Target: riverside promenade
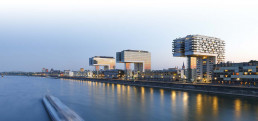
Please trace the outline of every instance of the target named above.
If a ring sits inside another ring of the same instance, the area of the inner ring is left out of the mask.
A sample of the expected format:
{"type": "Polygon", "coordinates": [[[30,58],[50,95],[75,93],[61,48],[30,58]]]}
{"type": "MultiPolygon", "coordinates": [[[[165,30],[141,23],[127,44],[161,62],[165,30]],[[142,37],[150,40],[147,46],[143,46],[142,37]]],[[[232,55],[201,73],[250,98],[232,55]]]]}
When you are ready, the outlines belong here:
{"type": "Polygon", "coordinates": [[[253,97],[257,97],[258,99],[258,89],[257,87],[253,87],[233,86],[223,85],[203,84],[199,84],[187,83],[169,82],[157,81],[137,80],[129,80],[109,79],[101,79],[95,78],[75,77],[59,77],[57,78],[66,79],[81,80],[99,82],[105,83],[120,84],[134,86],[152,87],[155,88],[171,89],[176,90],[191,91],[207,93],[215,94],[232,95],[242,96],[253,97]]]}

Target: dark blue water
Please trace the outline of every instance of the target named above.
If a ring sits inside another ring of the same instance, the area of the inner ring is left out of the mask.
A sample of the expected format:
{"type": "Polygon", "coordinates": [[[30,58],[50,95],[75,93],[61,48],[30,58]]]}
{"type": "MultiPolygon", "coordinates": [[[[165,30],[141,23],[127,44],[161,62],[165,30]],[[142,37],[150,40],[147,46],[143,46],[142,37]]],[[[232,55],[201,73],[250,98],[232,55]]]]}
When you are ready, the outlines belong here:
{"type": "Polygon", "coordinates": [[[6,76],[2,78],[0,76],[0,121],[50,121],[49,117],[42,103],[42,97],[46,94],[51,94],[57,97],[87,121],[173,121],[233,121],[258,121],[258,105],[257,98],[247,98],[242,97],[210,95],[210,94],[190,92],[160,89],[120,85],[87,81],[64,80],[47,78],[10,76],[6,76]]]}

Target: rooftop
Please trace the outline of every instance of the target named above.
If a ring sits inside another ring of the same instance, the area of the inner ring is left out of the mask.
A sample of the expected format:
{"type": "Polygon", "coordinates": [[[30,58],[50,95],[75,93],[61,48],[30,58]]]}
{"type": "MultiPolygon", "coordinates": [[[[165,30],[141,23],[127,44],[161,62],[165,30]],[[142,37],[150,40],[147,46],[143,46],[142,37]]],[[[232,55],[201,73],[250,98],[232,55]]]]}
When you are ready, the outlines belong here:
{"type": "Polygon", "coordinates": [[[113,58],[115,57],[107,56],[94,56],[94,58],[113,58]]]}
{"type": "Polygon", "coordinates": [[[128,50],[122,50],[124,51],[135,52],[139,52],[150,53],[148,51],[138,50],[134,50],[126,49],[128,50]]]}

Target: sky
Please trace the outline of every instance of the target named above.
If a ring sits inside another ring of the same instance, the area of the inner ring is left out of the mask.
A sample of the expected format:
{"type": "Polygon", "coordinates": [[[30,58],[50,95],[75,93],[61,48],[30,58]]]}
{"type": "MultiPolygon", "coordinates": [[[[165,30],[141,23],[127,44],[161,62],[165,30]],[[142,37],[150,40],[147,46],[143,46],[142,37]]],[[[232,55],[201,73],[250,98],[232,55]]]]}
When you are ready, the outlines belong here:
{"type": "MultiPolygon", "coordinates": [[[[115,56],[116,52],[128,49],[145,50],[151,52],[152,56],[152,70],[165,69],[177,66],[181,67],[183,62],[187,63],[185,58],[177,57],[172,57],[172,43],[173,39],[191,34],[197,34],[217,37],[226,41],[226,61],[241,62],[245,62],[251,60],[258,60],[258,0],[0,0],[0,72],[5,71],[39,71],[43,68],[79,70],[79,68],[92,69],[94,68],[89,66],[89,57],[96,56],[115,56]]],[[[117,68],[123,69],[123,64],[117,64],[117,68]]]]}

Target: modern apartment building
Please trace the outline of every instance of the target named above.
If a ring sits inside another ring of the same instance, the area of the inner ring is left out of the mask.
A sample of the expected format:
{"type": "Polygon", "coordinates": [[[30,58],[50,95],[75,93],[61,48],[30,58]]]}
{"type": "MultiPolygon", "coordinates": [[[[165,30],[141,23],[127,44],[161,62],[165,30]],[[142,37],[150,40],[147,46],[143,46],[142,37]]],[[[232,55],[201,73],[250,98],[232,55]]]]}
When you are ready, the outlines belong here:
{"type": "Polygon", "coordinates": [[[104,70],[115,69],[115,63],[116,65],[115,59],[114,57],[102,56],[94,56],[96,57],[89,58],[89,65],[91,66],[95,66],[97,72],[98,70],[99,72],[100,66],[104,66],[104,70]]]}
{"type": "Polygon", "coordinates": [[[216,84],[222,84],[237,85],[256,86],[257,86],[258,82],[258,61],[252,61],[248,62],[238,63],[233,63],[229,62],[225,63],[216,64],[214,67],[213,81],[212,82],[216,84]]]}
{"type": "Polygon", "coordinates": [[[124,50],[120,52],[117,52],[116,55],[116,59],[117,63],[124,63],[125,65],[125,69],[127,70],[131,70],[131,68],[130,66],[132,62],[134,65],[134,71],[137,72],[141,72],[150,71],[151,69],[151,53],[147,51],[137,50],[124,50]]]}
{"type": "Polygon", "coordinates": [[[219,63],[224,62],[225,56],[225,41],[218,38],[200,35],[186,35],[188,36],[182,38],[178,38],[174,40],[172,46],[173,46],[173,50],[172,52],[174,57],[187,57],[187,81],[190,82],[211,82],[212,78],[213,69],[213,65],[219,63]]]}

